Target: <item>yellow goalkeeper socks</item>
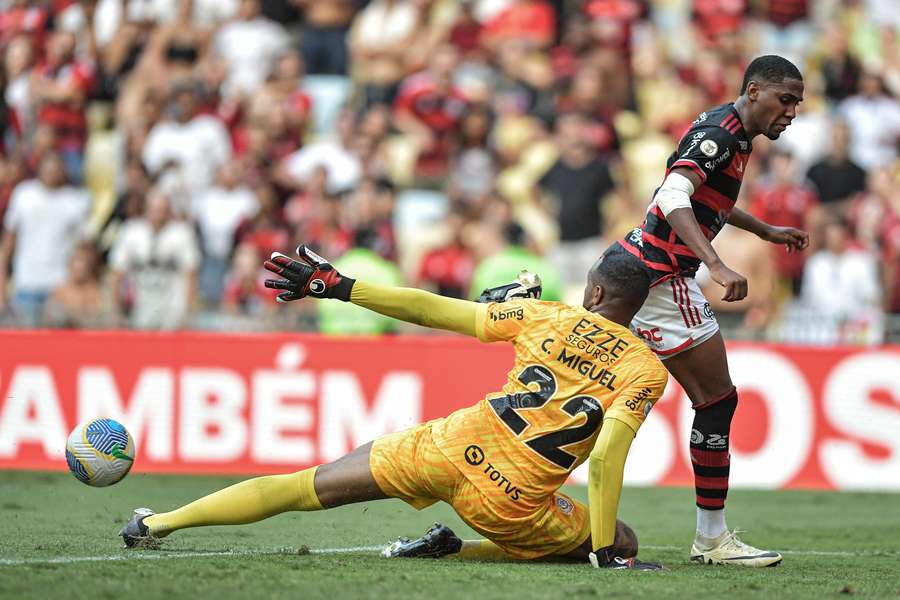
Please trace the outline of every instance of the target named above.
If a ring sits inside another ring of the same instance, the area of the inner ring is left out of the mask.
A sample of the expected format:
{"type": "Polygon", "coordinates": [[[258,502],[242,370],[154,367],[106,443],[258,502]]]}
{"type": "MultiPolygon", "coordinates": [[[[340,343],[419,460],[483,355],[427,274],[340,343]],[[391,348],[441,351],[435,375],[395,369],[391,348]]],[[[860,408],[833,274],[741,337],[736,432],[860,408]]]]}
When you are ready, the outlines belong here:
{"type": "Polygon", "coordinates": [[[475,560],[511,560],[510,556],[504,552],[501,548],[491,541],[486,539],[480,540],[464,540],[461,548],[459,552],[448,556],[448,558],[457,558],[475,560]]]}
{"type": "Polygon", "coordinates": [[[313,511],[323,509],[314,488],[314,479],[318,466],[291,474],[260,477],[244,481],[206,496],[171,512],[156,514],[144,519],[144,523],[154,537],[162,537],[176,530],[191,527],[215,525],[231,525],[251,523],[288,511],[313,511]]]}

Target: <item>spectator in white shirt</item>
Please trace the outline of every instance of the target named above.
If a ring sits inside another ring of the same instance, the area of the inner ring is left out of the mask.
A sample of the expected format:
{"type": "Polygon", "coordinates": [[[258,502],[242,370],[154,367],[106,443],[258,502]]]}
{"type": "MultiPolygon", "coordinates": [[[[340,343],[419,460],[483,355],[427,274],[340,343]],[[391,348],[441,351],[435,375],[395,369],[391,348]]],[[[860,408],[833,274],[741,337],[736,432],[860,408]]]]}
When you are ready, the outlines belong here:
{"type": "Polygon", "coordinates": [[[206,28],[211,27],[233,16],[238,6],[238,0],[98,0],[95,12],[95,35],[101,44],[107,43],[124,22],[144,21],[154,23],[168,24],[176,19],[179,10],[188,4],[194,25],[206,28]]]}
{"type": "Polygon", "coordinates": [[[401,80],[405,76],[410,52],[417,38],[416,34],[421,21],[422,13],[417,2],[410,0],[374,0],[358,13],[352,24],[348,41],[355,78],[362,89],[365,106],[392,103],[401,80]]]}
{"type": "Polygon", "coordinates": [[[852,242],[847,224],[840,220],[834,218],[824,226],[824,247],[809,258],[804,269],[802,287],[802,304],[815,313],[823,326],[832,323],[838,327],[840,338],[846,341],[877,341],[881,337],[882,306],[883,302],[877,255],[852,242]]]}
{"type": "Polygon", "coordinates": [[[231,97],[245,95],[253,92],[263,84],[270,72],[276,58],[290,46],[290,39],[282,26],[262,16],[259,0],[242,0],[235,19],[223,25],[216,34],[213,42],[215,51],[224,61],[227,66],[228,73],[222,89],[224,95],[231,97]]]}
{"type": "Polygon", "coordinates": [[[888,165],[897,157],[897,148],[900,141],[900,101],[886,94],[880,74],[867,71],[860,79],[857,94],[843,101],[839,106],[839,111],[851,127],[850,159],[866,170],[888,165]]]}
{"type": "Polygon", "coordinates": [[[197,269],[200,261],[200,253],[194,229],[187,222],[172,220],[169,199],[155,189],[149,194],[144,217],[130,220],[125,223],[110,252],[109,263],[112,273],[111,282],[114,304],[120,319],[125,311],[123,284],[127,277],[133,299],[131,310],[131,324],[134,328],[171,330],[184,327],[194,302],[197,269]]]}
{"type": "Polygon", "coordinates": [[[350,111],[343,111],[339,117],[336,125],[337,135],[335,139],[324,139],[305,146],[284,158],[276,172],[277,181],[286,188],[301,190],[311,178],[324,168],[326,175],[326,189],[331,194],[338,194],[354,188],[361,178],[362,166],[360,159],[353,146],[354,141],[355,119],[350,111]]]}
{"type": "Polygon", "coordinates": [[[193,22],[197,25],[203,27],[212,27],[234,16],[239,8],[239,0],[193,0],[193,22]]]}
{"type": "Polygon", "coordinates": [[[256,215],[259,210],[259,201],[252,189],[242,181],[243,170],[240,161],[232,160],[222,165],[219,170],[216,184],[194,199],[192,209],[192,214],[200,232],[203,255],[203,263],[200,273],[200,290],[204,300],[211,305],[218,305],[221,298],[225,276],[228,270],[237,228],[243,221],[256,215]]]}
{"type": "Polygon", "coordinates": [[[142,151],[142,160],[151,174],[156,178],[166,167],[174,166],[180,179],[187,191],[193,194],[203,190],[209,186],[218,167],[232,155],[231,143],[226,129],[221,121],[210,115],[197,114],[197,91],[191,83],[177,85],[172,92],[168,110],[170,118],[154,125],[148,135],[142,151]]]}
{"type": "Polygon", "coordinates": [[[14,188],[4,219],[2,241],[0,245],[0,308],[5,307],[7,296],[7,275],[11,260],[13,286],[12,307],[18,323],[26,327],[37,327],[40,323],[45,302],[51,291],[65,280],[69,255],[74,245],[81,239],[92,201],[86,189],[67,186],[64,164],[58,154],[51,152],[44,155],[40,162],[37,179],[23,181],[14,188]]]}

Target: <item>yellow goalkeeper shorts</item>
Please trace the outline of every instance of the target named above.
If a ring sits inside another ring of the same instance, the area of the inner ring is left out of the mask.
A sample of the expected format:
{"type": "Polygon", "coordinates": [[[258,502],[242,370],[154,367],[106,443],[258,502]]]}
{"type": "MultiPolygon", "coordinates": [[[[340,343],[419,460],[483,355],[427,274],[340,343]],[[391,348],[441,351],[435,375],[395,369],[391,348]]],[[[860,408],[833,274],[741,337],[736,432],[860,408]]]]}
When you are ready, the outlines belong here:
{"type": "Polygon", "coordinates": [[[450,504],[463,521],[473,529],[492,541],[512,557],[518,559],[533,559],[546,556],[567,554],[583,544],[590,536],[589,514],[585,505],[557,491],[548,495],[546,502],[527,515],[508,516],[473,484],[446,458],[433,441],[431,429],[434,420],[403,431],[383,436],[374,441],[370,455],[370,468],[377,483],[386,495],[403,500],[420,511],[440,500],[450,504]]]}

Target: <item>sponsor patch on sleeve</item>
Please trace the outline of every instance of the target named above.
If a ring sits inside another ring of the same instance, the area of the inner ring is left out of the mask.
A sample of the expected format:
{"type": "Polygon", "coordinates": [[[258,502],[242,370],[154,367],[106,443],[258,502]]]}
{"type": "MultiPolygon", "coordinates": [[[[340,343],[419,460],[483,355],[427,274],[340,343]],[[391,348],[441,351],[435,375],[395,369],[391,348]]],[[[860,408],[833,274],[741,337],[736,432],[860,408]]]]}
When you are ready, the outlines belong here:
{"type": "Polygon", "coordinates": [[[712,140],[708,139],[701,142],[700,147],[700,151],[705,155],[709,157],[715,156],[718,151],[718,145],[712,140]]]}

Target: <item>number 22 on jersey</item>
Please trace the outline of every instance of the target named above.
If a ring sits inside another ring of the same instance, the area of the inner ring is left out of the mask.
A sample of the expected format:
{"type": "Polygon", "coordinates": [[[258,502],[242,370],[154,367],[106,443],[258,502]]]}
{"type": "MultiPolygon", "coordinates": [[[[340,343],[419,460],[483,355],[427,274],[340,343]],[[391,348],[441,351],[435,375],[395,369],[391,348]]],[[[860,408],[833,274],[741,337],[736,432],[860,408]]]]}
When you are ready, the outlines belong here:
{"type": "MultiPolygon", "coordinates": [[[[585,423],[577,426],[552,430],[525,440],[524,444],[543,458],[562,469],[570,470],[579,458],[561,448],[589,439],[596,431],[602,422],[603,412],[600,402],[591,396],[579,395],[568,400],[559,409],[570,417],[574,418],[583,413],[586,417],[585,423]]],[[[537,391],[527,391],[510,394],[488,400],[491,407],[500,419],[520,440],[531,425],[526,418],[528,411],[539,410],[552,400],[557,390],[557,382],[553,372],[543,365],[529,365],[522,370],[516,379],[526,387],[536,383],[537,391]]]]}

